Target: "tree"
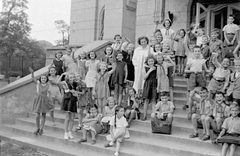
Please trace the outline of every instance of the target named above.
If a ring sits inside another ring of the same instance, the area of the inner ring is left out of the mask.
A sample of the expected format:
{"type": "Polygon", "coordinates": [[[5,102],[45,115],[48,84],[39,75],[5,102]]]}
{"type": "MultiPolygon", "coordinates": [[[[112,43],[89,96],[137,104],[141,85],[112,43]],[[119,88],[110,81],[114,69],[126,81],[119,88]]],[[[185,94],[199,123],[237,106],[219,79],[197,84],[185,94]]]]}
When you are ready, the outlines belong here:
{"type": "Polygon", "coordinates": [[[60,33],[62,34],[62,39],[60,40],[55,41],[57,42],[57,45],[61,46],[68,45],[69,41],[70,33],[70,26],[63,20],[58,20],[53,23],[56,25],[56,28],[59,32],[60,33]]]}
{"type": "Polygon", "coordinates": [[[11,70],[11,60],[12,56],[22,48],[24,47],[24,41],[25,43],[28,39],[30,31],[31,30],[30,23],[28,23],[28,16],[25,12],[26,8],[27,10],[27,5],[28,1],[26,0],[3,0],[3,10],[0,14],[0,54],[5,58],[4,61],[7,60],[8,67],[6,71],[5,72],[6,77],[9,77],[9,73],[11,70]]]}

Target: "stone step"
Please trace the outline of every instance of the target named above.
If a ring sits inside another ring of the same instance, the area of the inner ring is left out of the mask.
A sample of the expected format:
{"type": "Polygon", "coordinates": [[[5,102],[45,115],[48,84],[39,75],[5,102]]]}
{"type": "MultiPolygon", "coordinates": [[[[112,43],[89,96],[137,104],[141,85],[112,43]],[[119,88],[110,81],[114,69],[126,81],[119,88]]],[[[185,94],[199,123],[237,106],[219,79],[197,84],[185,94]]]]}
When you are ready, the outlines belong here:
{"type": "MultiPolygon", "coordinates": [[[[16,124],[17,125],[3,125],[4,133],[0,134],[10,133],[15,135],[14,139],[18,139],[18,137],[25,138],[20,140],[25,143],[25,139],[28,143],[29,141],[27,140],[31,140],[30,145],[36,141],[41,142],[45,145],[45,142],[49,143],[49,142],[57,146],[62,143],[64,145],[59,147],[63,150],[65,150],[64,144],[72,150],[77,151],[78,149],[79,154],[71,154],[71,152],[60,155],[69,156],[67,155],[72,156],[72,155],[77,156],[88,156],[92,155],[103,156],[112,156],[115,150],[115,147],[108,148],[104,148],[103,145],[107,142],[105,138],[101,137],[97,137],[97,142],[95,145],[91,145],[89,141],[86,143],[79,144],[76,142],[80,139],[79,138],[75,138],[70,140],[64,140],[63,138],[63,134],[62,132],[54,131],[46,129],[44,130],[44,134],[41,136],[35,136],[32,132],[36,129],[33,127],[24,125],[20,125],[16,124]],[[84,151],[84,155],[80,155],[82,151],[84,151]]],[[[120,152],[120,156],[144,156],[148,155],[155,156],[159,155],[174,156],[179,156],[174,154],[164,153],[164,151],[159,151],[159,149],[157,149],[158,152],[142,149],[137,146],[142,143],[135,142],[135,144],[133,145],[129,145],[128,141],[124,141],[124,142],[121,146],[120,152]]],[[[46,149],[44,150],[48,150],[52,149],[51,145],[47,145],[50,149],[46,149]]],[[[12,138],[12,135],[7,135],[9,136],[4,138],[8,139],[6,138],[12,138]]]]}
{"type": "MultiPolygon", "coordinates": [[[[141,138],[146,137],[152,138],[150,137],[152,137],[158,140],[166,140],[171,141],[169,140],[176,142],[190,144],[196,144],[200,145],[204,147],[208,147],[210,142],[211,141],[203,142],[198,139],[191,139],[188,137],[192,132],[192,131],[191,127],[188,127],[189,125],[186,126],[189,131],[181,131],[180,129],[185,127],[176,127],[174,126],[172,130],[172,135],[167,135],[155,134],[151,133],[151,127],[150,122],[133,122],[132,126],[128,129],[129,131],[131,136],[141,136],[141,138]]],[[[57,123],[57,125],[55,126],[51,126],[51,122],[46,122],[45,129],[52,130],[52,131],[64,133],[64,124],[62,123],[57,123]]],[[[36,126],[35,121],[33,118],[21,118],[17,120],[17,124],[21,125],[25,125],[29,126],[34,127],[36,126]]],[[[78,136],[79,139],[82,135],[82,133],[80,130],[78,133],[74,132],[74,136],[78,136]]],[[[99,134],[99,137],[105,139],[106,134],[99,134]]],[[[76,125],[76,123],[74,127],[75,129],[76,125]]]]}
{"type": "MultiPolygon", "coordinates": [[[[140,135],[139,134],[135,135],[133,134],[130,139],[126,139],[122,147],[122,150],[127,153],[125,148],[129,148],[130,147],[133,149],[139,149],[134,153],[138,152],[139,154],[136,155],[147,155],[146,151],[150,151],[154,152],[150,155],[158,155],[163,153],[161,152],[167,153],[171,153],[171,155],[189,155],[204,156],[202,155],[209,156],[213,156],[219,154],[221,146],[214,146],[209,143],[208,144],[209,146],[199,148],[199,146],[192,143],[186,143],[190,141],[180,142],[173,141],[168,139],[169,135],[165,137],[166,141],[162,139],[154,137],[157,136],[164,136],[162,135],[156,135],[149,133],[151,137],[150,139],[149,135],[144,134],[140,135]],[[211,146],[213,147],[208,147],[211,146]]],[[[56,130],[50,130],[46,128],[45,132],[41,138],[43,139],[48,139],[48,141],[56,141],[58,142],[62,140],[63,134],[63,126],[62,128],[62,132],[60,129],[60,132],[56,130]],[[58,133],[58,136],[57,141],[55,137],[58,133]],[[46,136],[46,138],[42,138],[42,137],[46,136]],[[51,134],[54,133],[54,136],[51,134]]],[[[32,133],[35,129],[32,125],[30,126],[26,126],[25,123],[23,128],[22,124],[17,124],[10,127],[15,129],[13,130],[21,131],[25,133],[32,133]]],[[[99,149],[99,144],[103,144],[107,142],[106,141],[104,136],[99,135],[97,138],[97,144],[93,146],[88,144],[88,143],[82,145],[90,146],[89,148],[95,151],[95,149],[96,145],[99,149]]],[[[79,135],[79,138],[77,138],[70,141],[75,142],[81,137],[79,135]]],[[[130,131],[130,134],[132,134],[132,131],[130,131]]],[[[201,140],[197,142],[201,143],[201,140]]],[[[109,150],[108,148],[105,152],[109,150]]]]}

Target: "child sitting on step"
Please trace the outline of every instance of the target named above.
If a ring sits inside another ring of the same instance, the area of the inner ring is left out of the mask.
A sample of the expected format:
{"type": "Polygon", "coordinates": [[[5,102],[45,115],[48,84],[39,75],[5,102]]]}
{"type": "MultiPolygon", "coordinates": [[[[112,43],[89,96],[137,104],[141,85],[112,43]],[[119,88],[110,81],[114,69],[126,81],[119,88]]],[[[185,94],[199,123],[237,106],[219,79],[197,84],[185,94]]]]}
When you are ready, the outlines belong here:
{"type": "Polygon", "coordinates": [[[102,127],[100,123],[100,122],[102,118],[102,114],[98,113],[98,108],[96,104],[95,104],[90,108],[89,112],[83,120],[83,136],[78,142],[78,143],[87,142],[87,132],[89,131],[91,133],[92,139],[91,143],[93,146],[96,142],[96,135],[100,133],[102,131],[102,127]]]}
{"type": "Polygon", "coordinates": [[[230,111],[229,107],[225,104],[223,100],[224,100],[224,93],[220,92],[216,92],[215,95],[215,102],[213,110],[213,116],[209,116],[205,117],[206,133],[206,134],[202,139],[202,141],[205,141],[210,139],[210,127],[212,127],[212,128],[215,133],[219,133],[221,131],[221,127],[223,123],[224,120],[230,115],[230,111]]]}
{"type": "MultiPolygon", "coordinates": [[[[203,136],[207,135],[206,134],[206,129],[205,118],[208,117],[212,116],[213,114],[214,101],[208,98],[208,92],[207,88],[203,87],[202,87],[200,91],[200,95],[201,97],[198,107],[197,105],[196,110],[192,115],[192,122],[194,133],[189,136],[189,138],[195,138],[199,136],[198,129],[198,125],[202,125],[203,127],[203,136]]],[[[192,93],[189,95],[193,96],[195,93],[195,88],[192,93]]],[[[190,105],[190,109],[192,108],[190,105]]]]}
{"type": "Polygon", "coordinates": [[[113,97],[109,97],[107,100],[107,104],[104,108],[103,113],[103,117],[101,121],[104,129],[103,128],[103,133],[108,133],[109,127],[110,127],[109,124],[111,117],[113,117],[115,112],[116,104],[115,99],[113,97]]]}
{"type": "MultiPolygon", "coordinates": [[[[222,130],[217,139],[215,140],[218,142],[220,142],[221,138],[226,136],[231,137],[234,139],[238,139],[240,136],[240,117],[239,119],[238,115],[240,111],[239,110],[239,106],[234,104],[230,106],[230,110],[231,116],[224,120],[224,122],[222,126],[222,130]]],[[[223,141],[220,143],[224,143],[222,149],[222,151],[221,156],[227,156],[227,152],[229,148],[229,151],[230,149],[229,156],[234,156],[235,154],[236,149],[239,144],[230,143],[230,141],[232,140],[228,139],[228,142],[223,141]]]]}
{"type": "Polygon", "coordinates": [[[167,92],[162,92],[161,95],[161,101],[158,102],[155,107],[155,112],[151,114],[151,118],[153,119],[155,118],[165,121],[167,121],[168,125],[171,125],[173,120],[173,116],[174,108],[175,108],[173,104],[174,103],[168,100],[168,96],[169,96],[167,92]]]}
{"type": "Polygon", "coordinates": [[[115,115],[111,118],[110,123],[110,135],[107,136],[107,140],[111,141],[103,146],[106,147],[104,148],[111,147],[117,142],[116,147],[116,151],[114,155],[114,156],[118,156],[119,154],[120,146],[124,138],[129,138],[130,136],[128,130],[126,128],[128,125],[126,118],[124,116],[124,109],[123,107],[118,105],[115,109],[115,115]]]}
{"type": "Polygon", "coordinates": [[[139,108],[139,104],[137,100],[136,99],[136,90],[134,88],[130,88],[128,91],[127,107],[125,109],[125,116],[128,120],[128,124],[127,128],[130,128],[131,124],[131,121],[134,119],[138,118],[137,114],[138,116],[140,113],[139,109],[137,108],[139,108]]]}

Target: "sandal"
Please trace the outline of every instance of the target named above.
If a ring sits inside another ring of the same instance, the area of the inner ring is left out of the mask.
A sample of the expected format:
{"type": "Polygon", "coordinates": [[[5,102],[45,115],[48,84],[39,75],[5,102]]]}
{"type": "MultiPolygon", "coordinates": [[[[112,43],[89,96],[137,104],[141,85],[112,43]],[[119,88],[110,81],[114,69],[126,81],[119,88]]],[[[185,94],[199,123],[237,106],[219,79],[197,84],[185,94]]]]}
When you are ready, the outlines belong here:
{"type": "Polygon", "coordinates": [[[111,147],[113,146],[109,144],[111,143],[108,143],[104,145],[105,148],[110,147],[111,147]]]}
{"type": "Polygon", "coordinates": [[[44,134],[43,133],[43,129],[40,129],[38,133],[40,135],[44,134]]]}
{"type": "Polygon", "coordinates": [[[80,125],[76,127],[75,132],[79,132],[77,131],[81,130],[82,126],[81,127],[80,125]]]}
{"type": "Polygon", "coordinates": [[[96,140],[92,140],[91,143],[92,145],[96,144],[96,140]]]}
{"type": "Polygon", "coordinates": [[[198,133],[194,133],[190,135],[189,138],[195,138],[199,136],[198,133]]]}
{"type": "Polygon", "coordinates": [[[205,135],[202,139],[202,141],[205,141],[210,140],[210,135],[205,135]]]}
{"type": "Polygon", "coordinates": [[[40,129],[37,129],[33,132],[36,136],[38,134],[40,129]]]}
{"type": "Polygon", "coordinates": [[[76,143],[80,143],[79,144],[83,142],[87,142],[87,139],[84,139],[82,138],[76,143]]]}

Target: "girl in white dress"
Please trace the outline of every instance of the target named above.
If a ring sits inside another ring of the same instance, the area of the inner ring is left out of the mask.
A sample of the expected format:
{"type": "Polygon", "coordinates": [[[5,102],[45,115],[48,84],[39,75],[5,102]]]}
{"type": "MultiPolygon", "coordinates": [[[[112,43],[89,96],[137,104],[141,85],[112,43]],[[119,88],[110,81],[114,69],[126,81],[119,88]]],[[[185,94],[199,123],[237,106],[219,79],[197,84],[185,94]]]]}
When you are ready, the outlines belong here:
{"type": "Polygon", "coordinates": [[[88,94],[88,98],[89,98],[91,105],[93,101],[92,100],[92,91],[94,87],[95,89],[96,79],[96,78],[98,74],[97,69],[98,71],[98,66],[100,62],[101,61],[96,59],[97,57],[96,53],[93,51],[92,50],[89,54],[89,58],[91,59],[87,60],[85,66],[86,64],[87,73],[85,79],[86,87],[87,85],[89,96],[88,94]]]}

